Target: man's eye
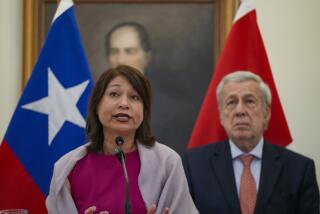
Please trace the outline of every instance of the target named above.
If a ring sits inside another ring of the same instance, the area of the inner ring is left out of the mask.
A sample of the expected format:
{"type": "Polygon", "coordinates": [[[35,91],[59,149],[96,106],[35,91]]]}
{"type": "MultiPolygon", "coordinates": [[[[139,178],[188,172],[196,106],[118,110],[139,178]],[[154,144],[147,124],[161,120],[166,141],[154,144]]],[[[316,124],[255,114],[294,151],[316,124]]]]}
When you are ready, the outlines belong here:
{"type": "Polygon", "coordinates": [[[226,102],[228,103],[226,105],[228,106],[232,106],[236,104],[236,101],[234,100],[230,100],[226,102]]]}
{"type": "Polygon", "coordinates": [[[250,105],[255,104],[255,100],[251,99],[247,99],[249,100],[246,100],[246,103],[250,105]]]}
{"type": "Polygon", "coordinates": [[[136,54],[137,53],[137,49],[135,48],[131,48],[129,49],[128,49],[125,51],[129,54],[136,54]]]}
{"type": "Polygon", "coordinates": [[[111,48],[109,52],[110,55],[114,55],[118,54],[118,50],[116,49],[111,48]]]}

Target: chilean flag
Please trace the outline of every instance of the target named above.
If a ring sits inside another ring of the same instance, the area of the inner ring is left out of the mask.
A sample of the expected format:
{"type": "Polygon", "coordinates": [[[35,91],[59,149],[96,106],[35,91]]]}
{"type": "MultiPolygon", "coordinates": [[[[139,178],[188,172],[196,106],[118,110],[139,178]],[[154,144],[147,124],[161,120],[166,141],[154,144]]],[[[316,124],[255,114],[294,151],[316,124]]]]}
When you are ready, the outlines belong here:
{"type": "Polygon", "coordinates": [[[57,9],[52,25],[31,76],[22,94],[0,147],[0,209],[8,209],[21,208],[28,209],[29,213],[46,213],[45,200],[48,193],[54,164],[59,158],[67,152],[85,143],[85,123],[87,102],[93,83],[82,45],[74,14],[73,2],[69,0],[62,0],[57,9]]]}
{"type": "Polygon", "coordinates": [[[279,98],[275,85],[265,49],[261,35],[257,24],[256,11],[249,0],[243,0],[237,12],[235,20],[227,39],[206,94],[191,136],[188,146],[190,148],[224,140],[228,137],[220,123],[218,107],[216,96],[216,88],[221,79],[226,75],[235,71],[250,71],[260,76],[270,87],[272,95],[271,118],[268,128],[264,135],[265,139],[276,145],[285,146],[291,143],[292,139],[279,98]]]}

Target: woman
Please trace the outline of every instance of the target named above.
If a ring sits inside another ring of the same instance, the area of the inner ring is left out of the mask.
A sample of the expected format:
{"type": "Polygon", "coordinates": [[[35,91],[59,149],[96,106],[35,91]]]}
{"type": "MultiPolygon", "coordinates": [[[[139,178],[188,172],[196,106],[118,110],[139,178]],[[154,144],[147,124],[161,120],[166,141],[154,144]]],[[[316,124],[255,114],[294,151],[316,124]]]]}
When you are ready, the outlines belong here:
{"type": "Polygon", "coordinates": [[[148,81],[140,71],[128,66],[123,65],[110,69],[103,73],[94,87],[89,105],[86,131],[89,143],[74,150],[65,155],[56,163],[46,203],[49,213],[111,213],[124,213],[125,193],[125,180],[121,163],[114,154],[117,147],[115,141],[116,137],[121,136],[124,140],[124,144],[120,147],[125,154],[130,186],[130,197],[132,213],[168,213],[170,208],[170,213],[181,214],[198,213],[190,196],[181,160],[178,154],[166,146],[157,142],[151,134],[150,122],[151,108],[151,88],[148,81]]]}

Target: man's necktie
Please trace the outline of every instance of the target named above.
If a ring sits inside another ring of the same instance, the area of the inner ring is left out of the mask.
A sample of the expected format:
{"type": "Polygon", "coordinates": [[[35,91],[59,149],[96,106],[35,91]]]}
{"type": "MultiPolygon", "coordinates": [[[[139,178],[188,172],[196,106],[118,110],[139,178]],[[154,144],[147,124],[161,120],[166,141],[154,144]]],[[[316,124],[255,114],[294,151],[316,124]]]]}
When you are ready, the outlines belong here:
{"type": "Polygon", "coordinates": [[[254,158],[252,155],[244,155],[240,157],[240,159],[243,164],[243,171],[241,176],[240,187],[240,202],[241,210],[242,214],[253,214],[256,202],[257,194],[256,188],[256,184],[253,176],[251,172],[250,167],[251,163],[254,158]]]}

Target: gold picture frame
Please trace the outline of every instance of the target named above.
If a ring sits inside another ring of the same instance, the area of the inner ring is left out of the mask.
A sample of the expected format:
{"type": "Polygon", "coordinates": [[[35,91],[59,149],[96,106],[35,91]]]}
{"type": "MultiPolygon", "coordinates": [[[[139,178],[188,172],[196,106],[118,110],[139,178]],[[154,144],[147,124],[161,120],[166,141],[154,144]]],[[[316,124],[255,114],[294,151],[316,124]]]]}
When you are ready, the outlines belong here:
{"type": "MultiPolygon", "coordinates": [[[[46,4],[55,3],[60,0],[24,0],[23,13],[24,13],[23,26],[23,65],[22,84],[25,85],[31,73],[37,58],[45,36],[45,16],[46,18],[45,8],[46,4]]],[[[80,4],[111,4],[116,3],[127,4],[131,4],[135,3],[140,4],[210,4],[217,9],[215,16],[215,20],[214,43],[214,54],[215,62],[222,49],[227,34],[231,27],[236,10],[240,3],[240,0],[74,0],[75,5],[80,4]]]]}
{"type": "MultiPolygon", "coordinates": [[[[76,0],[74,9],[81,37],[93,79],[96,80],[105,69],[111,66],[107,60],[106,39],[109,31],[120,24],[131,22],[139,23],[145,30],[149,37],[151,49],[151,59],[144,71],[152,86],[153,102],[151,125],[157,140],[164,143],[179,153],[182,153],[187,144],[212,75],[218,57],[223,47],[226,36],[232,24],[235,11],[239,4],[238,0],[76,0]]],[[[56,9],[57,1],[49,0],[25,0],[25,6],[23,83],[24,85],[29,77],[45,37],[50,27],[52,18],[56,9]]]]}

